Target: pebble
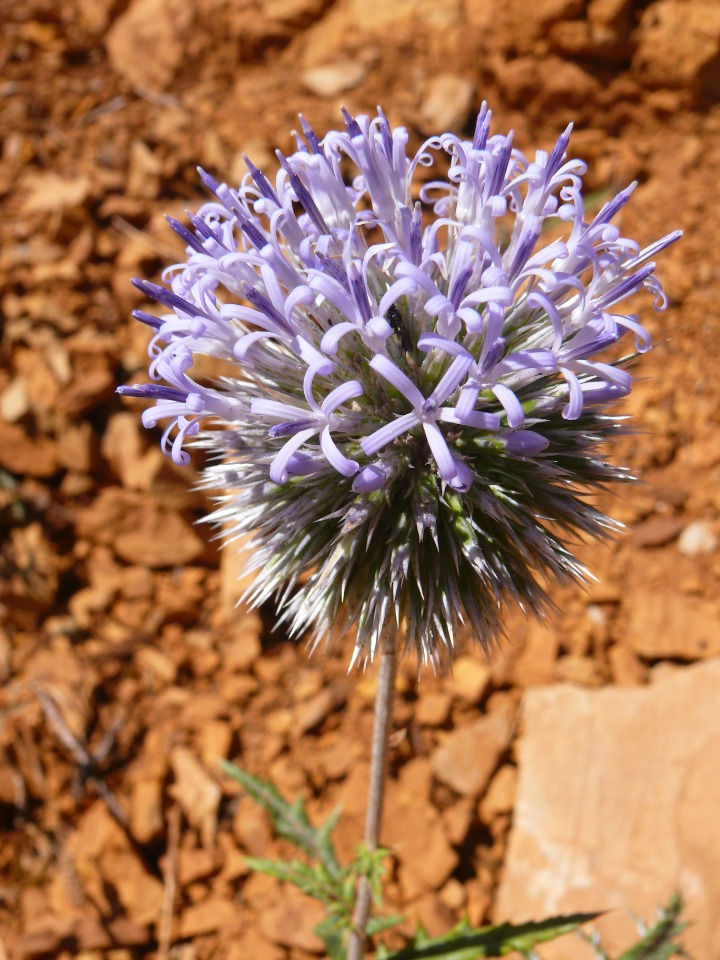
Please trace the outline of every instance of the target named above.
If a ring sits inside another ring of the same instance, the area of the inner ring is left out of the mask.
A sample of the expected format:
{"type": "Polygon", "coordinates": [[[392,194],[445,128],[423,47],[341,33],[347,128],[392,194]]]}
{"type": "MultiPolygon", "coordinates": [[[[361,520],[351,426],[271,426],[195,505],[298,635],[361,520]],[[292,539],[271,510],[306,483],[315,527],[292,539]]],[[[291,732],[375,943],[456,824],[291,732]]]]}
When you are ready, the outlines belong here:
{"type": "Polygon", "coordinates": [[[720,652],[720,635],[716,605],[706,600],[679,595],[670,590],[658,591],[649,588],[645,590],[635,590],[630,607],[628,621],[623,641],[641,658],[653,660],[665,658],[669,659],[692,660],[717,656],[720,652]]]}
{"type": "Polygon", "coordinates": [[[430,79],[426,85],[420,117],[423,130],[429,133],[458,130],[465,126],[471,110],[474,91],[474,84],[470,79],[450,74],[442,74],[430,79]]]}
{"type": "Polygon", "coordinates": [[[437,779],[463,796],[478,796],[485,788],[499,760],[509,743],[511,732],[511,720],[507,717],[499,715],[482,717],[472,725],[452,731],[432,755],[433,771],[437,779]]]}
{"type": "Polygon", "coordinates": [[[174,0],[133,0],[121,14],[115,19],[104,37],[104,41],[111,66],[132,86],[155,91],[161,90],[168,86],[185,53],[184,46],[192,26],[193,10],[174,0]]]}
{"type": "Polygon", "coordinates": [[[612,646],[608,652],[608,660],[613,682],[618,686],[635,686],[642,685],[647,679],[647,669],[637,655],[626,646],[620,643],[612,646]]]}
{"type": "Polygon", "coordinates": [[[25,379],[16,376],[0,394],[0,418],[9,423],[17,422],[31,409],[25,379]]]}
{"type": "Polygon", "coordinates": [[[416,720],[422,727],[434,727],[443,726],[450,716],[451,704],[451,698],[448,694],[438,691],[431,691],[426,694],[422,694],[417,704],[415,714],[416,720]]]}
{"type": "Polygon", "coordinates": [[[178,852],[178,882],[183,887],[201,880],[206,879],[217,871],[221,864],[221,859],[217,851],[194,848],[187,849],[181,848],[178,852]]]}
{"type": "Polygon", "coordinates": [[[57,471],[57,459],[55,445],[51,440],[43,436],[31,437],[19,426],[12,424],[0,423],[0,468],[17,475],[24,475],[41,478],[50,477],[57,471]]]}
{"type": "Polygon", "coordinates": [[[685,521],[678,517],[658,517],[647,520],[635,527],[632,536],[635,545],[644,548],[664,546],[674,540],[681,532],[685,526],[685,521]]]}
{"type": "Polygon", "coordinates": [[[603,680],[596,661],[592,657],[570,654],[557,659],[556,668],[556,676],[558,680],[586,686],[599,686],[603,680]]]}
{"type": "Polygon", "coordinates": [[[306,950],[313,953],[324,953],[324,948],[322,943],[314,932],[314,928],[325,918],[325,909],[319,902],[309,899],[288,884],[283,891],[283,900],[279,903],[263,912],[260,919],[260,929],[266,938],[275,943],[285,947],[306,950]]]}
{"type": "Polygon", "coordinates": [[[330,714],[344,704],[346,696],[346,692],[342,684],[336,684],[322,690],[312,698],[298,705],[294,710],[295,730],[300,735],[305,734],[319,727],[330,714]]]}
{"type": "Polygon", "coordinates": [[[300,76],[300,80],[309,92],[323,98],[333,98],[360,85],[366,76],[366,66],[356,61],[345,60],[320,66],[304,71],[300,76]]]}
{"type": "Polygon", "coordinates": [[[697,95],[716,96],[716,70],[711,69],[720,54],[720,8],[714,0],[689,4],[679,0],[661,0],[644,9],[637,31],[637,47],[633,61],[634,71],[650,86],[690,89],[697,95]]]}
{"type": "Polygon", "coordinates": [[[386,799],[386,807],[383,819],[383,830],[399,862],[399,878],[405,897],[412,899],[429,890],[437,890],[450,877],[458,862],[458,856],[449,843],[441,817],[431,803],[419,800],[408,795],[389,794],[386,799]],[[418,838],[422,838],[422,843],[418,843],[418,838]]]}
{"type": "Polygon", "coordinates": [[[718,539],[709,522],[704,520],[699,520],[688,525],[683,531],[678,541],[678,549],[683,555],[694,558],[700,556],[710,555],[716,551],[718,546],[718,539]]]}
{"type": "Polygon", "coordinates": [[[467,897],[464,885],[455,878],[451,877],[439,892],[439,897],[444,904],[451,910],[459,910],[463,908],[467,901],[467,897]]]}
{"type": "Polygon", "coordinates": [[[480,804],[479,811],[484,824],[497,816],[512,811],[515,802],[518,774],[517,767],[507,764],[500,768],[492,780],[485,796],[480,804]]]}
{"type": "Polygon", "coordinates": [[[162,809],[162,782],[158,779],[143,779],[133,784],[130,802],[130,830],[135,840],[142,844],[148,843],[161,837],[164,826],[164,821],[162,809]]]}
{"type": "Polygon", "coordinates": [[[452,675],[449,679],[447,684],[451,692],[461,699],[474,704],[479,702],[486,693],[491,680],[491,669],[488,663],[478,661],[477,657],[467,656],[461,656],[454,662],[452,675]]]}
{"type": "Polygon", "coordinates": [[[179,936],[184,939],[228,929],[230,925],[238,923],[238,913],[236,905],[228,900],[217,898],[212,898],[185,908],[180,921],[179,936]]]}

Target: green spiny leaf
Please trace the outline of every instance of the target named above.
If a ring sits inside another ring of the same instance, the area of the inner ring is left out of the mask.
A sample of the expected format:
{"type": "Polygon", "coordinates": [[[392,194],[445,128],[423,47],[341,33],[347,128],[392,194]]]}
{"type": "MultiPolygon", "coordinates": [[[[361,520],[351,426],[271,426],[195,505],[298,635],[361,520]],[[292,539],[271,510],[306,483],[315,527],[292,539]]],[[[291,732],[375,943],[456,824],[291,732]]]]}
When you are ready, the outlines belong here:
{"type": "Polygon", "coordinates": [[[342,810],[338,807],[333,811],[325,822],[317,829],[316,836],[317,845],[322,855],[320,858],[322,863],[337,863],[331,837],[331,835],[337,825],[342,810]]]}
{"type": "Polygon", "coordinates": [[[251,869],[264,873],[286,883],[292,884],[308,895],[317,899],[329,906],[334,906],[337,902],[342,900],[342,887],[334,877],[330,877],[323,871],[312,865],[296,860],[289,861],[271,860],[247,857],[246,862],[251,869]]]}
{"type": "Polygon", "coordinates": [[[378,905],[382,905],[382,883],[386,870],[385,860],[393,854],[389,848],[381,848],[374,850],[370,850],[361,843],[357,849],[356,857],[350,867],[351,871],[357,876],[365,877],[369,884],[373,900],[378,905]]]}
{"type": "Polygon", "coordinates": [[[535,945],[574,931],[582,924],[597,918],[599,913],[555,917],[540,921],[516,925],[505,923],[474,930],[464,922],[442,937],[429,939],[421,927],[414,938],[414,942],[399,952],[388,954],[386,960],[425,960],[431,958],[442,958],[446,960],[480,960],[484,958],[505,956],[514,951],[528,953],[535,945]]]}
{"type": "Polygon", "coordinates": [[[370,917],[366,924],[365,931],[367,936],[371,937],[390,929],[402,922],[406,918],[401,914],[387,916],[376,916],[370,917]]]}
{"type": "Polygon", "coordinates": [[[675,956],[686,956],[681,946],[673,941],[686,927],[687,923],[678,923],[678,918],[684,907],[684,903],[680,894],[676,892],[671,898],[668,904],[661,912],[658,921],[645,935],[639,943],[621,956],[618,960],[667,960],[675,956]]]}
{"type": "Polygon", "coordinates": [[[310,857],[319,861],[332,876],[340,876],[342,869],[335,856],[330,837],[331,832],[337,822],[338,811],[334,812],[324,826],[318,829],[314,828],[308,819],[303,799],[299,798],[292,804],[288,804],[272,784],[246,772],[236,765],[223,760],[220,764],[225,774],[237,781],[250,796],[269,813],[276,831],[279,836],[292,842],[301,849],[310,857]]]}
{"type": "Polygon", "coordinates": [[[314,928],[314,932],[321,939],[325,946],[328,954],[329,960],[345,960],[347,948],[346,943],[346,934],[345,925],[341,925],[335,917],[328,917],[314,928]]]}

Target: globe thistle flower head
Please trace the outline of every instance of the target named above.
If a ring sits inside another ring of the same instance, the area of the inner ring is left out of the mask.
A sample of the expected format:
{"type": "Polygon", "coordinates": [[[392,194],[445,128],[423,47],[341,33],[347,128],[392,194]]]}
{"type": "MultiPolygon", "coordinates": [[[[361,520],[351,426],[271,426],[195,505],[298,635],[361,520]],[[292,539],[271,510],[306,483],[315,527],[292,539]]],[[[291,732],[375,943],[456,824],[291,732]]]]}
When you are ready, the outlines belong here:
{"type": "Polygon", "coordinates": [[[345,128],[319,138],[303,119],[295,153],[283,156],[274,183],[248,160],[248,173],[237,190],[200,172],[214,199],[190,216],[190,228],[169,221],[186,244],[186,260],[164,272],[164,287],[137,279],[136,286],[166,310],[162,318],[135,312],[153,330],[149,384],[120,391],[155,401],[142,415],[146,427],[166,421],[161,448],[178,463],[186,463],[188,441],[210,453],[202,483],[218,497],[210,519],[230,541],[251,532],[255,535],[247,565],[257,573],[247,599],[256,606],[273,597],[293,636],[310,632],[313,642],[355,631],[355,659],[372,660],[386,629],[403,627],[406,646],[434,665],[450,659],[457,625],[467,622],[487,650],[499,638],[507,604],[538,614],[549,604],[545,586],[550,580],[587,577],[568,545],[579,533],[604,537],[617,526],[586,500],[587,493],[627,474],[604,460],[603,446],[619,428],[612,404],[632,389],[627,361],[650,347],[650,337],[635,314],[624,312],[623,301],[645,288],[661,310],[666,304],[652,258],[681,235],[672,233],[642,250],[611,222],[632,194],[631,185],[589,217],[582,196],[583,161],[566,158],[570,127],[549,153],[538,150],[531,161],[514,147],[511,135],[490,134],[491,112],[483,104],[472,141],[447,133],[431,138],[410,156],[406,129],[391,127],[384,115],[345,117],[345,128]],[[232,374],[209,384],[192,372],[198,356],[222,359],[232,374]],[[627,356],[609,360],[604,351],[624,338],[631,342],[627,356]]]}

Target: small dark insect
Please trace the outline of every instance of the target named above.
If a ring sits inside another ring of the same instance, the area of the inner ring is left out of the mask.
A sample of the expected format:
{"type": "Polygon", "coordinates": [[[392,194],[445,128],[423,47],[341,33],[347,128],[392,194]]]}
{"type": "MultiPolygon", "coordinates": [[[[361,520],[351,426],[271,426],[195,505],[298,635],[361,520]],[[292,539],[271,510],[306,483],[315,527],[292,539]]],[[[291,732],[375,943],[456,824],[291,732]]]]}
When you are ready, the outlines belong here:
{"type": "Polygon", "coordinates": [[[411,352],[412,345],[408,331],[397,307],[393,304],[388,309],[386,315],[388,321],[398,339],[401,349],[405,352],[411,352]]]}

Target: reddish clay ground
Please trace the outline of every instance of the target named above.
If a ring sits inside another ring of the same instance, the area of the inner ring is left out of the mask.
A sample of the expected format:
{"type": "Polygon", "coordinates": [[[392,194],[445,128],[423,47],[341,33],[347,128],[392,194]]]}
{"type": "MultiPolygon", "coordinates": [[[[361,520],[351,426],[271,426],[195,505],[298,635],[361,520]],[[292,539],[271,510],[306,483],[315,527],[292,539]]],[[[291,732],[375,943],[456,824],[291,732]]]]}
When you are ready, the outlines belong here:
{"type": "Polygon", "coordinates": [[[642,305],[656,342],[629,406],[640,431],[616,450],[646,481],[607,504],[631,532],[612,547],[580,549],[602,581],[589,592],[557,591],[561,617],[549,632],[517,619],[504,652],[489,666],[468,644],[452,678],[415,680],[412,662],[400,674],[385,838],[396,849],[388,900],[439,933],[466,911],[475,924],[490,918],[512,816],[519,703],[528,685],[564,680],[586,685],[645,683],[649,666],[665,658],[682,663],[720,653],[717,535],[720,506],[720,426],[717,406],[719,261],[720,106],[720,11],[713,0],[443,0],[72,0],[3,0],[1,14],[0,303],[3,323],[0,380],[0,520],[3,542],[0,593],[0,818],[0,949],[13,957],[163,957],[277,960],[317,956],[313,912],[244,867],[243,854],[276,854],[265,820],[214,765],[219,754],[272,779],[287,796],[303,792],[314,815],[344,803],[338,843],[346,854],[360,835],[374,678],[346,675],[347,649],[314,658],[270,631],[274,612],[235,612],[232,559],[222,559],[196,521],[208,507],[190,488],[193,472],[172,467],[139,423],[139,409],[114,397],[115,384],[143,376],[147,333],[128,318],[140,297],[128,282],[134,274],[151,278],[182,254],[163,218],[200,203],[196,163],[230,179],[241,176],[243,151],[259,165],[271,163],[274,145],[287,150],[299,110],[321,131],[338,124],[340,102],[357,113],[382,103],[393,122],[408,124],[415,143],[440,128],[467,129],[483,97],[494,107],[497,129],[514,128],[522,150],[549,145],[571,118],[578,122],[571,150],[590,163],[589,189],[619,188],[635,178],[641,186],[622,216],[623,231],[645,243],[678,226],[687,233],[660,263],[671,310],[658,316],[642,305]],[[484,716],[486,769],[458,793],[443,740],[484,716]]]}

